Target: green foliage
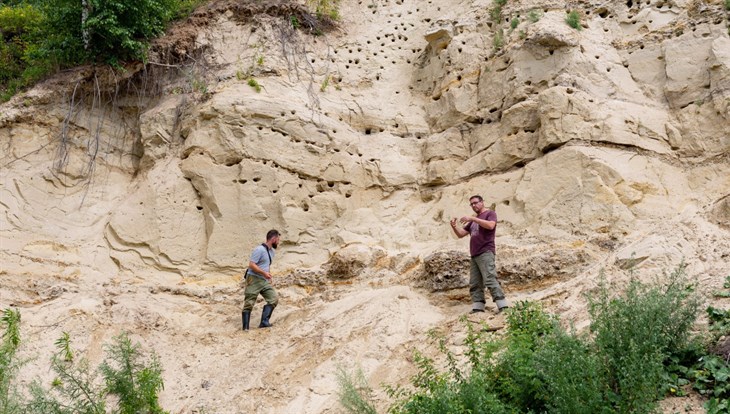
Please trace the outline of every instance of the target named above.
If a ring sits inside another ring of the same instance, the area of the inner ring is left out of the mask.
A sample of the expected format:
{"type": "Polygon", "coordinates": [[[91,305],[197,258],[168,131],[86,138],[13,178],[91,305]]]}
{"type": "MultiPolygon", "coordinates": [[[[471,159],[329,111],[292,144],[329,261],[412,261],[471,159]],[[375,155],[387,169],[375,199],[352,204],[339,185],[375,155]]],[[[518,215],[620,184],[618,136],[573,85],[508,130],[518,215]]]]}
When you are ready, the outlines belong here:
{"type": "Polygon", "coordinates": [[[260,93],[262,89],[261,85],[257,82],[257,80],[253,78],[249,78],[247,82],[247,83],[250,87],[254,88],[257,93],[260,93]]]}
{"type": "Polygon", "coordinates": [[[569,334],[556,328],[550,335],[545,337],[535,355],[535,364],[538,375],[543,381],[543,390],[547,411],[566,414],[599,413],[606,414],[616,412],[606,402],[606,396],[610,394],[607,386],[608,380],[605,376],[601,359],[598,354],[594,352],[589,341],[576,335],[569,334]]]}
{"type": "Polygon", "coordinates": [[[519,18],[515,17],[510,22],[510,28],[513,30],[518,27],[518,26],[520,22],[519,18]]]}
{"type": "Polygon", "coordinates": [[[706,309],[706,310],[710,324],[710,331],[714,333],[718,337],[730,334],[730,310],[723,310],[715,308],[711,306],[706,309]]]}
{"type": "Polygon", "coordinates": [[[133,344],[126,334],[122,334],[114,338],[114,343],[107,347],[107,358],[100,367],[108,392],[118,397],[119,414],[135,414],[139,413],[158,414],[165,413],[159,405],[158,394],[164,387],[161,366],[157,358],[154,354],[149,362],[145,363],[138,344],[133,344]]]}
{"type": "Polygon", "coordinates": [[[708,398],[705,407],[707,413],[716,414],[730,412],[730,366],[727,359],[727,353],[730,352],[726,338],[730,324],[730,312],[708,307],[707,311],[710,327],[711,338],[709,342],[713,344],[722,339],[719,347],[713,347],[715,352],[724,356],[713,355],[706,355],[704,344],[697,337],[684,353],[673,355],[670,360],[669,369],[666,379],[665,389],[668,393],[680,395],[684,393],[681,387],[691,383],[695,390],[708,398]]]}
{"type": "Polygon", "coordinates": [[[161,34],[169,20],[186,16],[203,0],[29,0],[20,2],[0,2],[0,74],[0,100],[7,100],[18,91],[34,83],[49,74],[60,69],[86,63],[107,63],[117,67],[121,62],[132,60],[145,60],[149,40],[161,34]]]}
{"type": "Polygon", "coordinates": [[[583,29],[582,28],[580,20],[580,16],[577,11],[573,10],[568,13],[568,14],[565,21],[571,27],[579,31],[583,29]]]}
{"type": "Polygon", "coordinates": [[[56,342],[57,352],[52,358],[51,367],[56,376],[53,382],[53,387],[46,391],[38,381],[34,381],[30,389],[32,398],[27,407],[32,412],[55,414],[105,414],[105,391],[98,383],[95,371],[91,369],[87,360],[83,358],[77,361],[68,355],[71,351],[68,334],[64,333],[56,342]]]}
{"type": "Polygon", "coordinates": [[[30,4],[21,3],[15,6],[7,5],[0,5],[0,102],[7,100],[23,87],[39,78],[38,72],[42,71],[41,75],[45,73],[44,65],[29,65],[29,53],[35,49],[35,45],[39,38],[38,32],[44,21],[44,17],[40,9],[30,4]]]}
{"type": "Polygon", "coordinates": [[[501,29],[497,31],[496,31],[493,38],[493,45],[495,50],[499,50],[503,47],[504,43],[504,35],[502,30],[501,29]]]}
{"type": "Polygon", "coordinates": [[[542,392],[543,384],[534,355],[544,337],[558,328],[557,320],[553,315],[547,314],[538,302],[521,301],[514,304],[507,314],[506,320],[508,328],[506,334],[507,340],[504,350],[497,358],[493,370],[490,375],[499,395],[513,406],[518,407],[523,411],[532,409],[539,412],[545,404],[545,396],[542,392]]]}
{"type": "Polygon", "coordinates": [[[318,19],[327,18],[331,19],[335,21],[340,20],[339,10],[339,6],[340,0],[308,0],[307,4],[312,11],[314,12],[318,19]]]}
{"type": "Polygon", "coordinates": [[[328,75],[326,75],[321,85],[320,86],[320,91],[323,92],[326,90],[329,84],[330,76],[328,75]]]}
{"type": "Polygon", "coordinates": [[[563,329],[555,316],[545,312],[538,302],[518,302],[508,310],[504,335],[500,338],[476,329],[468,321],[464,354],[458,358],[447,346],[445,338],[432,334],[443,357],[440,364],[417,352],[414,357],[417,373],[411,379],[412,388],[386,387],[389,395],[395,400],[390,413],[467,413],[486,412],[583,414],[651,413],[655,410],[657,400],[667,392],[676,395],[692,381],[712,397],[707,408],[719,412],[729,405],[725,397],[730,391],[730,372],[724,360],[707,355],[700,337],[690,337],[690,331],[699,310],[699,299],[685,275],[683,265],[659,282],[647,285],[632,280],[624,293],[615,296],[603,282],[589,300],[592,335],[584,336],[563,329]],[[687,361],[706,361],[698,368],[686,368],[687,361]]]}
{"type": "Polygon", "coordinates": [[[535,23],[540,20],[542,16],[542,12],[537,9],[533,9],[528,12],[528,18],[530,22],[535,23]]]}
{"type": "Polygon", "coordinates": [[[293,29],[295,30],[299,28],[300,27],[300,23],[298,18],[296,17],[298,16],[291,15],[290,18],[290,23],[293,29]]]}
{"type": "Polygon", "coordinates": [[[7,414],[37,413],[54,414],[165,414],[158,403],[158,392],[163,389],[162,370],[158,359],[154,354],[146,359],[141,352],[138,344],[134,345],[125,334],[118,335],[110,346],[106,347],[106,358],[98,369],[92,369],[85,358],[75,359],[68,333],[64,332],[55,343],[57,351],[51,358],[51,368],[55,375],[50,388],[46,389],[37,379],[28,388],[30,399],[26,401],[14,386],[15,375],[22,364],[15,361],[14,356],[20,344],[20,312],[6,309],[0,319],[4,328],[0,350],[0,413],[7,414]],[[107,410],[107,400],[114,401],[111,409],[107,410]],[[101,372],[103,382],[98,378],[101,372]]]}
{"type": "Polygon", "coordinates": [[[15,359],[15,355],[20,344],[20,320],[21,318],[19,310],[5,309],[0,319],[0,323],[3,328],[2,342],[0,344],[0,413],[12,414],[21,412],[20,398],[17,394],[14,384],[15,377],[22,364],[15,359]]]}
{"type": "Polygon", "coordinates": [[[345,409],[347,413],[356,414],[376,414],[377,412],[372,401],[372,390],[368,385],[364,377],[362,370],[358,369],[356,373],[352,374],[347,372],[344,368],[338,367],[337,376],[339,387],[339,392],[338,394],[340,403],[345,409]]]}
{"type": "Polygon", "coordinates": [[[683,264],[670,274],[664,284],[646,285],[632,279],[622,297],[611,297],[608,287],[602,284],[597,295],[591,296],[589,309],[592,319],[591,329],[594,333],[596,351],[602,356],[612,392],[617,396],[616,407],[619,412],[650,412],[657,398],[665,369],[663,364],[674,350],[682,350],[688,346],[690,329],[695,321],[700,307],[699,297],[693,293],[693,286],[687,282],[683,264]]]}
{"type": "Polygon", "coordinates": [[[725,0],[725,8],[726,10],[730,10],[730,0],[725,0]]]}
{"type": "MultiPolygon", "coordinates": [[[[729,290],[725,290],[726,291],[722,291],[714,292],[714,296],[719,297],[726,297],[724,298],[730,297],[730,292],[729,290]]],[[[730,289],[730,276],[727,276],[723,285],[723,289],[730,289]]]]}
{"type": "Polygon", "coordinates": [[[502,8],[506,3],[507,0],[493,0],[493,6],[491,10],[490,8],[490,17],[492,21],[498,24],[501,22],[502,16],[502,8]]]}
{"type": "Polygon", "coordinates": [[[167,22],[171,20],[175,12],[173,8],[174,2],[167,0],[138,0],[134,1],[122,0],[94,0],[89,15],[81,29],[83,33],[88,33],[89,40],[86,49],[98,60],[113,63],[126,60],[144,60],[147,46],[146,40],[154,37],[162,33],[167,22]]]}
{"type": "Polygon", "coordinates": [[[510,336],[517,337],[525,336],[529,338],[530,342],[534,344],[538,338],[553,331],[557,326],[557,318],[553,315],[547,313],[538,302],[524,301],[519,301],[507,312],[506,321],[509,328],[508,333],[510,336]]]}
{"type": "Polygon", "coordinates": [[[492,371],[490,362],[499,347],[499,342],[486,334],[486,330],[475,330],[464,318],[462,322],[467,323],[466,353],[471,371],[470,373],[459,367],[454,354],[446,348],[445,338],[432,333],[432,337],[438,341],[438,345],[447,362],[447,372],[440,372],[434,361],[417,352],[413,357],[419,372],[410,379],[414,390],[407,390],[402,387],[385,387],[388,394],[397,401],[388,411],[394,414],[462,413],[503,414],[511,412],[508,407],[500,400],[492,388],[489,377],[492,371]]]}
{"type": "Polygon", "coordinates": [[[59,350],[59,356],[61,356],[64,361],[68,362],[73,361],[74,356],[71,348],[70,341],[70,337],[67,332],[63,332],[61,337],[55,342],[55,344],[59,350]]]}

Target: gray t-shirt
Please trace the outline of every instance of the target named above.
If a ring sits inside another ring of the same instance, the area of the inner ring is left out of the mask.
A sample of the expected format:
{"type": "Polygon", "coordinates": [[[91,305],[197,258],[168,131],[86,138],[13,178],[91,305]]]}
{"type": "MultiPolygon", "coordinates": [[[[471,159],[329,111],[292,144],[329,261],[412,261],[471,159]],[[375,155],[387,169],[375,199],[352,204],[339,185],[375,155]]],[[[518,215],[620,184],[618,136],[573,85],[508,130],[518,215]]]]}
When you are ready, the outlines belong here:
{"type": "MultiPolygon", "coordinates": [[[[252,252],[250,257],[250,261],[255,263],[258,267],[267,272],[270,272],[271,261],[275,255],[275,249],[269,249],[265,245],[261,244],[254,248],[252,252]]],[[[252,275],[257,276],[261,278],[265,278],[264,275],[258,273],[249,268],[247,272],[252,275]]]]}

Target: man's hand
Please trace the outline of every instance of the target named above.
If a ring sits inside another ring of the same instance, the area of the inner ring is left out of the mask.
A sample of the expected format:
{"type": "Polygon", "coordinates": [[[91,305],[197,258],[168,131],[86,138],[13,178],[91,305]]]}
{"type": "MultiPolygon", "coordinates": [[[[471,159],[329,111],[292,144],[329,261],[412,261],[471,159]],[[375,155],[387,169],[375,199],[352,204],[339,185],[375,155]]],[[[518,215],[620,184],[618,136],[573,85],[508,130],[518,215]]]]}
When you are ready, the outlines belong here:
{"type": "Polygon", "coordinates": [[[467,225],[466,224],[473,221],[474,219],[474,217],[470,216],[463,216],[460,220],[460,221],[463,225],[467,225]]]}
{"type": "Polygon", "coordinates": [[[270,282],[272,282],[272,276],[270,272],[264,272],[264,277],[270,282]]]}
{"type": "Polygon", "coordinates": [[[451,228],[456,227],[457,222],[457,218],[452,218],[450,221],[450,225],[453,227],[451,228]]]}

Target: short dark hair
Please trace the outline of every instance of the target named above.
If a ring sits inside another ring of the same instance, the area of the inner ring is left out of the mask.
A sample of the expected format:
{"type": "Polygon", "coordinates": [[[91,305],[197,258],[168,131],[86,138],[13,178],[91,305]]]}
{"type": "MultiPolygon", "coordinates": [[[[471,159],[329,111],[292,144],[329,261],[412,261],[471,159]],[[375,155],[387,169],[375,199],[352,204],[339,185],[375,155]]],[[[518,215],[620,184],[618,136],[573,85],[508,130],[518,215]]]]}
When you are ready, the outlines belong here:
{"type": "Polygon", "coordinates": [[[274,237],[280,236],[280,234],[278,230],[274,229],[267,231],[266,239],[267,241],[273,238],[274,237]]]}
{"type": "Polygon", "coordinates": [[[483,201],[483,200],[482,196],[478,195],[474,195],[470,197],[469,196],[469,200],[474,199],[474,198],[478,199],[479,202],[483,201]]]}

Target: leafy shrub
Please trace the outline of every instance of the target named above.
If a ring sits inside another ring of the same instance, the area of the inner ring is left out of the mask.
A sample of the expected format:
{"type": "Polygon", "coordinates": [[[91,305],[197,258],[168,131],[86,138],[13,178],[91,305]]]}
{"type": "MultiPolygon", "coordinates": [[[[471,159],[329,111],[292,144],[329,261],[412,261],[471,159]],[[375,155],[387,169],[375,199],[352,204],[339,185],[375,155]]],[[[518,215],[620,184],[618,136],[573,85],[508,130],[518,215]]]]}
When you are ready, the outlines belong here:
{"type": "Polygon", "coordinates": [[[81,2],[74,0],[49,0],[44,3],[44,10],[48,20],[44,28],[45,41],[42,48],[43,56],[53,59],[65,65],[73,65],[90,61],[105,62],[114,64],[127,60],[144,60],[147,45],[146,41],[162,33],[167,22],[175,17],[182,3],[172,0],[135,0],[131,1],[115,0],[89,0],[86,14],[81,2]]]}
{"type": "Polygon", "coordinates": [[[579,31],[582,30],[581,22],[580,21],[580,17],[577,11],[573,10],[568,13],[568,15],[565,20],[568,25],[573,28],[579,31]]]}
{"type": "Polygon", "coordinates": [[[708,412],[718,413],[730,407],[730,368],[723,359],[708,355],[701,336],[690,337],[690,330],[696,318],[700,303],[681,266],[662,281],[649,285],[632,280],[624,293],[615,296],[603,282],[589,300],[591,336],[584,336],[568,332],[560,326],[556,317],[546,312],[536,302],[518,302],[507,312],[505,334],[500,338],[475,327],[464,319],[467,330],[464,355],[459,358],[446,347],[446,339],[432,333],[444,358],[443,369],[434,360],[416,352],[414,359],[417,372],[411,379],[411,388],[386,386],[386,391],[395,401],[390,408],[390,413],[521,413],[540,412],[574,414],[590,413],[609,414],[654,412],[657,400],[667,391],[679,396],[677,390],[693,381],[695,388],[709,396],[708,412]],[[687,366],[699,360],[703,365],[687,366]]]}
{"type": "Polygon", "coordinates": [[[135,414],[139,413],[158,414],[164,413],[158,402],[158,392],[164,389],[161,366],[157,357],[153,354],[149,362],[144,363],[139,344],[133,344],[126,334],[122,334],[114,338],[113,344],[107,347],[107,358],[99,368],[105,380],[106,388],[109,393],[118,397],[119,414],[135,414]]]}
{"type": "Polygon", "coordinates": [[[542,12],[536,9],[533,9],[528,12],[528,19],[533,23],[537,23],[535,22],[539,21],[542,16],[542,12]]]}
{"type": "MultiPolygon", "coordinates": [[[[486,335],[484,330],[475,331],[471,324],[467,324],[466,351],[471,372],[468,373],[458,367],[455,357],[446,347],[444,338],[433,333],[430,335],[437,340],[441,351],[446,357],[448,368],[447,372],[441,372],[437,369],[434,361],[417,352],[413,357],[419,372],[410,379],[414,390],[407,390],[401,386],[385,388],[389,395],[397,401],[388,410],[394,414],[430,414],[453,413],[506,414],[513,411],[499,399],[491,382],[492,361],[495,353],[500,347],[499,342],[486,335]]],[[[466,319],[461,320],[466,324],[466,319]]]]}
{"type": "Polygon", "coordinates": [[[338,368],[337,376],[339,387],[339,400],[341,405],[345,408],[346,412],[353,414],[376,414],[377,412],[371,398],[372,389],[368,386],[361,369],[354,374],[349,373],[342,367],[338,368]]]}
{"type": "Polygon", "coordinates": [[[495,50],[498,50],[502,48],[504,44],[504,37],[503,32],[500,28],[500,30],[496,31],[493,38],[493,45],[495,50]]]}
{"type": "Polygon", "coordinates": [[[318,19],[327,18],[331,19],[336,21],[340,19],[339,10],[339,6],[340,0],[308,0],[307,3],[310,9],[314,12],[318,19]]]}
{"type": "Polygon", "coordinates": [[[498,356],[493,370],[490,374],[492,380],[499,395],[512,406],[520,407],[523,412],[532,409],[539,412],[545,404],[545,396],[542,391],[543,384],[534,355],[545,335],[552,333],[558,327],[556,318],[546,312],[538,302],[521,301],[514,304],[508,312],[506,317],[507,329],[506,335],[507,339],[504,350],[498,356]]]}
{"type": "Polygon", "coordinates": [[[18,310],[6,309],[3,313],[0,322],[4,330],[0,344],[0,413],[12,414],[21,412],[22,407],[14,385],[15,376],[22,364],[14,358],[20,344],[20,314],[18,310]]]}
{"type": "Polygon", "coordinates": [[[262,89],[261,85],[259,84],[257,80],[253,78],[249,78],[247,82],[247,84],[251,87],[258,93],[260,93],[262,89]]]}
{"type": "Polygon", "coordinates": [[[56,376],[49,390],[36,379],[29,387],[30,400],[26,401],[16,391],[14,385],[15,374],[22,363],[15,362],[14,356],[20,344],[20,313],[6,308],[0,321],[5,329],[0,346],[0,413],[7,414],[33,413],[58,414],[159,414],[165,413],[159,405],[158,392],[163,389],[162,370],[158,359],[154,354],[149,358],[144,357],[138,344],[133,345],[125,333],[115,337],[112,344],[106,347],[106,358],[98,369],[92,369],[85,358],[76,358],[72,349],[69,335],[65,331],[55,343],[57,350],[51,359],[51,368],[56,376]],[[110,400],[114,402],[111,409],[107,411],[107,403],[110,400]],[[103,382],[98,379],[101,372],[103,382]]]}
{"type": "Polygon", "coordinates": [[[32,5],[22,3],[14,6],[8,5],[0,5],[0,45],[0,102],[8,100],[20,89],[38,78],[37,72],[41,71],[44,75],[46,68],[42,65],[28,65],[28,58],[29,52],[33,51],[38,38],[38,31],[44,21],[44,17],[40,9],[32,5]]]}
{"type": "Polygon", "coordinates": [[[36,379],[31,386],[32,399],[27,406],[31,412],[54,414],[106,414],[105,394],[104,389],[98,384],[96,372],[89,365],[88,360],[82,358],[76,361],[71,352],[69,336],[64,332],[63,336],[56,341],[57,353],[52,356],[51,367],[56,376],[51,389],[47,391],[36,379]]]}
{"type": "Polygon", "coordinates": [[[550,335],[546,336],[537,350],[535,356],[537,371],[543,380],[545,404],[548,412],[563,413],[563,414],[602,413],[606,414],[615,412],[606,401],[608,393],[607,381],[600,357],[592,348],[587,340],[575,335],[568,334],[562,330],[556,329],[550,335]]]}
{"type": "Polygon", "coordinates": [[[528,336],[533,344],[540,337],[551,332],[557,328],[557,318],[553,315],[547,313],[538,302],[525,301],[521,301],[514,304],[511,310],[507,312],[506,320],[508,327],[508,335],[513,336],[528,336]]]}
{"type": "Polygon", "coordinates": [[[56,70],[86,63],[107,63],[116,66],[125,61],[146,59],[148,40],[161,34],[169,21],[175,18],[182,18],[203,0],[88,0],[84,2],[76,0],[28,0],[0,3],[0,33],[3,40],[0,44],[0,99],[6,100],[19,90],[33,83],[56,70]]]}
{"type": "Polygon", "coordinates": [[[520,22],[519,18],[515,17],[510,22],[510,27],[513,31],[518,26],[520,22]]]}
{"type": "Polygon", "coordinates": [[[688,343],[690,330],[697,317],[700,304],[698,296],[693,294],[693,287],[687,281],[684,273],[685,265],[680,265],[672,274],[668,275],[666,283],[647,285],[634,280],[630,282],[626,291],[621,297],[611,297],[607,286],[602,284],[597,295],[590,297],[589,311],[592,318],[591,329],[594,333],[596,350],[604,360],[610,387],[617,397],[616,407],[619,412],[649,412],[658,397],[664,371],[664,365],[673,351],[684,349],[688,343]]]}

